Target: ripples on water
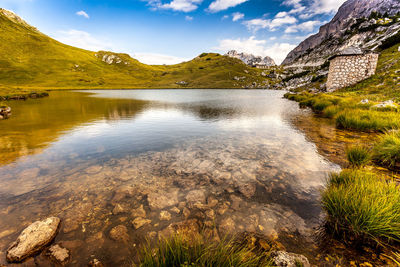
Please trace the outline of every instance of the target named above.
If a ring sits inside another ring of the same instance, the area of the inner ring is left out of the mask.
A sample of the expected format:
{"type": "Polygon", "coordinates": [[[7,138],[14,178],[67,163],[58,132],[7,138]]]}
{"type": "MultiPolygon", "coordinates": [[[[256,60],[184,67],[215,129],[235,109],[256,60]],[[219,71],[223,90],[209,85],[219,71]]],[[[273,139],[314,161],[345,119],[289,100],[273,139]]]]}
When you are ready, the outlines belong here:
{"type": "MultiPolygon", "coordinates": [[[[174,227],[185,225],[210,231],[216,239],[230,232],[256,232],[266,237],[280,240],[279,236],[295,234],[308,244],[313,242],[313,236],[320,220],[319,191],[325,183],[327,173],[339,168],[319,155],[314,144],[310,143],[290,122],[302,112],[295,103],[283,99],[281,91],[217,90],[149,90],[117,91],[55,92],[47,99],[13,102],[13,118],[0,122],[0,265],[4,259],[4,252],[21,230],[32,222],[53,215],[64,220],[56,240],[72,251],[71,265],[87,264],[93,255],[109,264],[121,264],[133,257],[133,244],[140,244],[146,238],[155,238],[164,234],[174,227]],[[128,228],[129,242],[114,241],[109,230],[121,224],[128,228]],[[139,222],[146,223],[136,230],[139,222]]],[[[281,240],[287,246],[294,246],[288,241],[281,240]]]]}

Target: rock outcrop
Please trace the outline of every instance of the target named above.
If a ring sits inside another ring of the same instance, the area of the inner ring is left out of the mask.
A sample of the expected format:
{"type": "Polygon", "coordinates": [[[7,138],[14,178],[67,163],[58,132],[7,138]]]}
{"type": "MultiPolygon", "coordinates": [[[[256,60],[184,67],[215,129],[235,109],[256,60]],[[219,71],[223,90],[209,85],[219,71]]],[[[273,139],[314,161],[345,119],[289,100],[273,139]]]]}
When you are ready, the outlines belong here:
{"type": "Polygon", "coordinates": [[[263,58],[261,56],[257,56],[250,54],[244,53],[240,53],[235,50],[230,50],[226,55],[230,57],[239,59],[245,63],[246,64],[252,66],[258,64],[259,64],[270,67],[275,66],[277,66],[276,65],[273,59],[267,56],[263,58]]]}
{"type": "Polygon", "coordinates": [[[20,262],[32,255],[40,251],[54,239],[57,233],[58,228],[60,223],[60,219],[56,217],[51,217],[41,221],[37,221],[33,223],[21,232],[14,244],[13,242],[7,251],[6,259],[10,262],[20,262]]]}
{"type": "Polygon", "coordinates": [[[400,27],[400,23],[397,19],[393,20],[389,17],[397,14],[400,10],[400,2],[396,0],[348,0],[339,8],[338,12],[332,20],[327,24],[321,27],[318,33],[304,40],[300,45],[290,52],[282,64],[292,66],[318,66],[323,64],[331,56],[341,50],[350,46],[358,46],[362,48],[376,49],[384,40],[399,32],[400,27]],[[370,17],[373,11],[388,17],[377,19],[370,17]]]}

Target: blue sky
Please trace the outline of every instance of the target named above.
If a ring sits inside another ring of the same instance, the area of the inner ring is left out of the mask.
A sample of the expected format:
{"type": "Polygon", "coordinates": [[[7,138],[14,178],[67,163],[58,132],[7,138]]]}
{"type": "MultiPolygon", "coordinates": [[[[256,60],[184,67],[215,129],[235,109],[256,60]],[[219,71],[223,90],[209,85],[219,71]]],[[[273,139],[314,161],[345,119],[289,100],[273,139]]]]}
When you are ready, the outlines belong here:
{"type": "Polygon", "coordinates": [[[193,58],[203,52],[214,52],[225,53],[231,49],[263,56],[270,56],[280,63],[289,51],[309,35],[318,31],[320,26],[330,20],[344,0],[169,0],[0,0],[0,7],[11,10],[44,33],[58,40],[68,44],[95,51],[100,50],[108,50],[127,53],[147,64],[172,64],[193,58]]]}

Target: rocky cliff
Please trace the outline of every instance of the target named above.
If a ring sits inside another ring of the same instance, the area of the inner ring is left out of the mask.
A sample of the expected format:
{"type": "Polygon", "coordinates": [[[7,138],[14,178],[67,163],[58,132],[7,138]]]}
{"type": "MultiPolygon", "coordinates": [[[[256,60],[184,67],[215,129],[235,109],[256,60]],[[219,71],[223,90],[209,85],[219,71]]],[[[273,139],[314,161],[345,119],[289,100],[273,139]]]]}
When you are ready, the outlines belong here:
{"type": "Polygon", "coordinates": [[[260,64],[268,66],[276,66],[276,65],[273,59],[267,56],[263,58],[261,56],[257,56],[250,54],[244,53],[240,53],[235,50],[230,50],[226,55],[230,57],[239,59],[245,63],[245,64],[250,65],[260,64]]]}
{"type": "Polygon", "coordinates": [[[362,48],[375,49],[386,39],[398,33],[400,26],[399,17],[395,16],[400,12],[400,0],[348,0],[339,8],[338,12],[332,20],[327,24],[321,27],[318,33],[308,38],[292,51],[288,55],[282,64],[293,66],[317,66],[323,64],[330,56],[343,49],[350,46],[358,46],[362,48]],[[377,16],[371,16],[372,12],[381,14],[377,16]]]}

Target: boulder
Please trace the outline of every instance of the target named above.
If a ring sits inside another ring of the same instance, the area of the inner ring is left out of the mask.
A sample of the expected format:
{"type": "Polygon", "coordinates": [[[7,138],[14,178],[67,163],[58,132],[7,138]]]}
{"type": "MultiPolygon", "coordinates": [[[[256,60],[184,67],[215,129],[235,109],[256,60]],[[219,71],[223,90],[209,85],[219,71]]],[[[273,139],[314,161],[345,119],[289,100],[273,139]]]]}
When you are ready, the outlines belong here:
{"type": "Polygon", "coordinates": [[[57,234],[58,228],[60,223],[60,219],[56,217],[51,217],[41,221],[37,221],[33,223],[23,230],[15,242],[13,242],[7,251],[6,259],[10,262],[20,262],[32,255],[40,251],[54,239],[57,234]]]}
{"type": "Polygon", "coordinates": [[[271,254],[274,265],[280,267],[296,267],[298,266],[309,267],[311,266],[307,258],[303,255],[296,254],[283,251],[276,251],[271,254]]]}

